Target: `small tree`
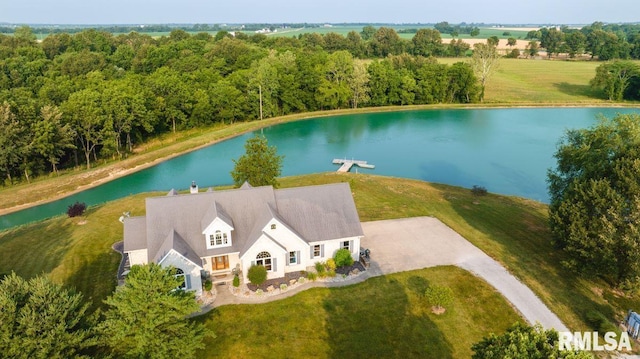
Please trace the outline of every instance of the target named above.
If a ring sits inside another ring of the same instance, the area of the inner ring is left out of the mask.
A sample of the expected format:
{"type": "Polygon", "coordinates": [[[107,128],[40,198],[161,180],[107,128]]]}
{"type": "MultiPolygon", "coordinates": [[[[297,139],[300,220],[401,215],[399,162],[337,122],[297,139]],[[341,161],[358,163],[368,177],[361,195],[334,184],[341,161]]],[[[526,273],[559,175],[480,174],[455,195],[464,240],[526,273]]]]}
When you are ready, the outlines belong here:
{"type": "Polygon", "coordinates": [[[69,218],[74,217],[81,216],[84,212],[86,209],[86,204],[84,203],[78,202],[76,201],[73,205],[69,205],[67,210],[67,214],[69,218]]]}
{"type": "Polygon", "coordinates": [[[347,266],[351,266],[353,263],[353,259],[349,250],[343,248],[338,250],[334,256],[334,259],[336,266],[340,267],[347,266]]]}
{"type": "Polygon", "coordinates": [[[445,307],[452,303],[454,297],[453,292],[449,287],[440,286],[434,285],[430,285],[425,291],[425,296],[427,300],[433,307],[435,313],[439,314],[444,312],[445,307]]]}
{"type": "Polygon", "coordinates": [[[265,267],[261,265],[252,265],[249,269],[247,275],[248,278],[251,283],[255,285],[260,285],[266,281],[267,277],[267,272],[265,267]]]}
{"type": "Polygon", "coordinates": [[[277,178],[281,173],[282,161],[284,156],[277,155],[277,151],[275,147],[268,146],[267,139],[263,136],[256,136],[246,141],[245,146],[246,153],[237,160],[233,160],[235,164],[234,168],[231,173],[234,183],[238,187],[246,181],[253,186],[263,186],[267,185],[278,186],[277,178]]]}

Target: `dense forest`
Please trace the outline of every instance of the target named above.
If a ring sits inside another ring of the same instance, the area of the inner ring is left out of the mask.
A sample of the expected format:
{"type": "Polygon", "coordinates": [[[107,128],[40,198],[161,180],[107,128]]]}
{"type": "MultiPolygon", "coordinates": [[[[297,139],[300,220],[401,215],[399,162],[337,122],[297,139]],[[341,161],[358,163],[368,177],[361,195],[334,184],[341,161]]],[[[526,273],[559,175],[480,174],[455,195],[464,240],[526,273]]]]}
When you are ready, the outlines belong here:
{"type": "MultiPolygon", "coordinates": [[[[352,31],[346,35],[307,33],[294,37],[269,37],[263,34],[230,33],[220,30],[215,36],[204,32],[193,35],[176,28],[167,36],[156,38],[136,32],[114,36],[111,32],[88,29],[72,34],[66,33],[52,34],[38,42],[30,27],[17,27],[12,35],[0,35],[0,176],[4,185],[30,179],[35,176],[57,172],[59,168],[89,166],[101,159],[118,159],[130,153],[135,145],[161,133],[221,123],[252,120],[308,111],[374,106],[478,102],[482,88],[470,64],[462,61],[449,66],[436,62],[435,56],[463,57],[469,54],[470,46],[458,38],[445,43],[437,29],[417,29],[411,40],[401,39],[393,28],[366,26],[360,32],[352,31]]],[[[640,52],[638,30],[600,27],[611,38],[616,37],[626,50],[616,52],[616,57],[628,57],[640,52]],[[619,36],[626,33],[624,41],[619,36]]],[[[541,46],[550,46],[543,35],[558,29],[542,29],[541,46]]],[[[455,27],[451,31],[464,32],[471,29],[455,27]]]]}
{"type": "Polygon", "coordinates": [[[247,121],[299,112],[352,107],[464,102],[477,102],[479,92],[478,83],[470,65],[461,62],[451,66],[438,64],[430,55],[464,54],[469,47],[444,46],[436,30],[419,31],[411,42],[401,40],[393,29],[382,28],[350,33],[346,37],[335,34],[305,34],[297,38],[270,38],[260,34],[250,35],[219,32],[215,37],[205,33],[191,35],[182,30],[173,30],[168,37],[154,38],[134,32],[118,36],[92,29],[73,34],[53,34],[38,43],[29,27],[21,27],[12,36],[0,35],[0,173],[5,184],[56,171],[60,168],[83,165],[88,167],[101,158],[120,158],[130,152],[135,144],[160,133],[213,124],[247,121]]]}

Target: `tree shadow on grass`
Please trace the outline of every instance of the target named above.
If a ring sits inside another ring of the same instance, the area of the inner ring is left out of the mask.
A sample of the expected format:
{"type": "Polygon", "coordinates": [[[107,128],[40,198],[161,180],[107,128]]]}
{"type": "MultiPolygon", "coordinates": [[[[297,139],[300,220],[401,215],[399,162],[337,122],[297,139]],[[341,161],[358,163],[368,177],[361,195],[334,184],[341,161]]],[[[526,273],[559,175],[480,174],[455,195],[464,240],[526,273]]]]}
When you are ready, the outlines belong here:
{"type": "Polygon", "coordinates": [[[584,85],[570,84],[566,82],[561,82],[552,84],[561,92],[568,95],[577,95],[584,96],[596,99],[602,99],[603,95],[601,91],[593,88],[589,85],[584,85]]]}
{"type": "Polygon", "coordinates": [[[415,294],[419,296],[423,296],[424,295],[426,290],[430,285],[429,281],[423,277],[417,276],[412,276],[408,278],[407,285],[408,289],[412,291],[415,294]]]}
{"type": "MultiPolygon", "coordinates": [[[[397,280],[386,277],[377,277],[367,280],[364,284],[334,289],[328,297],[324,299],[323,308],[327,316],[327,332],[331,358],[346,357],[415,358],[452,358],[452,348],[435,323],[425,314],[413,315],[405,288],[397,280]]],[[[419,291],[425,282],[414,280],[412,285],[419,291]]]]}

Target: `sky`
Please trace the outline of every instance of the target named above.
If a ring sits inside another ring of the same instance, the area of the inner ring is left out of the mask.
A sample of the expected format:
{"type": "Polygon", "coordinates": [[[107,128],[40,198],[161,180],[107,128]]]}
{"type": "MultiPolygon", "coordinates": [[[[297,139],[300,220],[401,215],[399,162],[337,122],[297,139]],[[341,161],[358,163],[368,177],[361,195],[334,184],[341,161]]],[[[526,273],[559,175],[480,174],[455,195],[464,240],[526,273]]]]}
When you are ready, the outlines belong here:
{"type": "Polygon", "coordinates": [[[433,23],[444,21],[451,23],[546,24],[590,24],[596,21],[612,23],[625,22],[640,22],[640,0],[634,0],[443,0],[405,0],[401,1],[377,0],[178,0],[0,0],[0,22],[16,24],[150,24],[183,23],[189,24],[204,23],[210,24],[233,23],[356,23],[433,23]]]}

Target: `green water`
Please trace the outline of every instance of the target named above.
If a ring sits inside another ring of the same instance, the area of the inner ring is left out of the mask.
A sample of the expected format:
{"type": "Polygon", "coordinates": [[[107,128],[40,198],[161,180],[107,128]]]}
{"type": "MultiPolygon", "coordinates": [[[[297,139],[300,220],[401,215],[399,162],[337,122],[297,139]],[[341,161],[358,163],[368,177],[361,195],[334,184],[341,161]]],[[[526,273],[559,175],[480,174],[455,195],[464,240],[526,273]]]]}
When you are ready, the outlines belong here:
{"type": "MultiPolygon", "coordinates": [[[[284,157],[283,176],[336,170],[338,166],[331,163],[333,158],[351,158],[367,161],[377,167],[373,170],[358,169],[358,172],[412,178],[466,187],[477,185],[484,186],[491,192],[520,196],[543,202],[548,201],[545,179],[547,169],[555,165],[553,157],[557,144],[566,129],[588,127],[595,123],[597,115],[602,114],[611,117],[618,113],[640,113],[639,109],[585,108],[550,108],[546,109],[505,109],[429,110],[337,116],[283,124],[264,129],[263,133],[284,157]]],[[[237,158],[244,152],[243,145],[250,133],[173,159],[150,168],[60,200],[0,217],[0,230],[65,213],[68,205],[78,201],[93,205],[137,193],[156,190],[186,189],[194,179],[202,187],[232,183],[230,172],[233,166],[232,159],[237,158]]]]}

